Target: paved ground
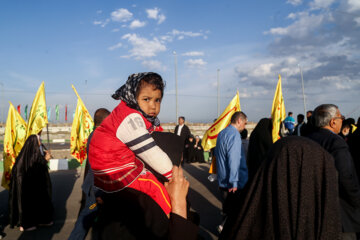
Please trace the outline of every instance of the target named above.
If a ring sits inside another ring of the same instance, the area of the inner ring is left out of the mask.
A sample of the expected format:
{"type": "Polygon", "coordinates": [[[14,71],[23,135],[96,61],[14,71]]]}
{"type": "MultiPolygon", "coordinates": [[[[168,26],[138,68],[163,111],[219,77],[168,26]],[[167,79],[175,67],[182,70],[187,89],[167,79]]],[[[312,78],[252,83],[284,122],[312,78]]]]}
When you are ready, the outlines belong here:
{"type": "MultiPolygon", "coordinates": [[[[54,226],[46,228],[40,228],[35,231],[22,233],[18,228],[12,229],[7,225],[3,231],[6,235],[5,239],[13,240],[16,239],[25,239],[38,240],[47,239],[62,240],[67,239],[71,232],[77,217],[81,195],[81,186],[83,178],[83,170],[80,166],[79,168],[71,170],[52,172],[50,173],[53,186],[53,202],[55,210],[54,226]]],[[[189,198],[192,205],[192,209],[196,211],[200,214],[200,235],[205,239],[217,239],[216,227],[220,221],[220,210],[221,204],[216,183],[212,183],[207,179],[208,175],[209,163],[200,164],[195,162],[194,164],[185,164],[184,168],[185,174],[190,182],[189,198]]],[[[0,224],[6,225],[8,191],[0,187],[0,224]]]]}

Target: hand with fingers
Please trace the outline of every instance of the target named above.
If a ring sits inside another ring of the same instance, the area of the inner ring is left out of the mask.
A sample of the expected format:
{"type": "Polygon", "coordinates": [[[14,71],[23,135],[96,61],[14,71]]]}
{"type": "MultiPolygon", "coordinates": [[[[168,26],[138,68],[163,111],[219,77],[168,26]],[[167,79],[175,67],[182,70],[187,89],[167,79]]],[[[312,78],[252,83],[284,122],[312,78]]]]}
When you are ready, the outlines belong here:
{"type": "Polygon", "coordinates": [[[186,198],[188,191],[189,187],[189,183],[185,178],[183,174],[183,171],[181,167],[174,166],[173,169],[173,173],[172,178],[169,182],[165,183],[165,186],[169,195],[171,202],[172,209],[172,213],[174,213],[185,218],[187,218],[186,198]]]}

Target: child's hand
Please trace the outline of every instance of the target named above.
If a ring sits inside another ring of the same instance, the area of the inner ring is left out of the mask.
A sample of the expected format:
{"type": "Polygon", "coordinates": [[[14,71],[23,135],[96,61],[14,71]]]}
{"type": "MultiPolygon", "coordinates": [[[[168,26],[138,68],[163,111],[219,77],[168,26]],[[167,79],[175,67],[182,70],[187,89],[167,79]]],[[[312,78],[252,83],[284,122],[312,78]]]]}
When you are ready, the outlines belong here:
{"type": "Polygon", "coordinates": [[[187,218],[186,202],[186,198],[188,191],[189,187],[189,183],[185,178],[183,174],[183,171],[181,167],[174,166],[173,169],[172,175],[172,179],[168,182],[165,183],[165,186],[169,195],[171,202],[172,208],[172,212],[177,214],[185,218],[187,218]]]}

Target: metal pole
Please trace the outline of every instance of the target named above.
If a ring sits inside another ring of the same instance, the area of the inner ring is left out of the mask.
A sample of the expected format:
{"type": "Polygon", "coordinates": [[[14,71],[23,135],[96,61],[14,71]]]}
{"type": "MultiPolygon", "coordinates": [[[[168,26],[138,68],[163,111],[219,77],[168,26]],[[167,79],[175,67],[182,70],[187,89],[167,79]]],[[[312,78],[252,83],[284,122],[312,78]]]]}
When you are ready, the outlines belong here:
{"type": "Polygon", "coordinates": [[[219,81],[219,73],[220,69],[217,69],[217,115],[219,118],[220,114],[220,94],[219,90],[220,86],[219,81]]]}
{"type": "Polygon", "coordinates": [[[302,91],[303,97],[304,111],[304,115],[306,118],[306,104],[304,90],[304,86],[303,77],[302,70],[300,64],[298,64],[299,68],[300,68],[300,72],[302,84],[302,91]]]}
{"type": "Polygon", "coordinates": [[[179,121],[178,120],[178,88],[177,84],[178,86],[177,71],[177,56],[176,51],[173,51],[175,63],[175,86],[176,94],[175,92],[176,98],[176,120],[175,122],[179,121]]]}
{"type": "Polygon", "coordinates": [[[1,89],[1,105],[2,105],[4,106],[1,106],[1,121],[0,121],[1,123],[5,122],[4,117],[4,109],[5,105],[2,104],[4,104],[4,85],[1,81],[0,83],[1,89]]]}

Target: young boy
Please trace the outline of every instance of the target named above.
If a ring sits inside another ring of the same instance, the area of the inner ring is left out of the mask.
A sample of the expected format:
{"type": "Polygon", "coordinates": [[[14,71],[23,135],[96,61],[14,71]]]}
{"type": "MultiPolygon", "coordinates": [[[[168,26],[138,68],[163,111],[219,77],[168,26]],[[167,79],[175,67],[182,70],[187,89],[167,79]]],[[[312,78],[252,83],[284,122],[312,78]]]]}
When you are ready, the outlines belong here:
{"type": "Polygon", "coordinates": [[[147,194],[160,206],[167,215],[171,212],[170,200],[165,188],[148,169],[145,168],[145,163],[155,171],[170,179],[172,175],[172,163],[168,156],[157,146],[150,133],[159,129],[160,123],[157,117],[160,111],[160,106],[163,95],[164,87],[164,83],[160,75],[150,72],[130,75],[126,83],[111,96],[117,100],[122,100],[119,104],[94,132],[93,136],[89,149],[89,160],[94,173],[94,185],[106,192],[115,192],[123,189],[127,187],[132,188],[147,194]]]}

